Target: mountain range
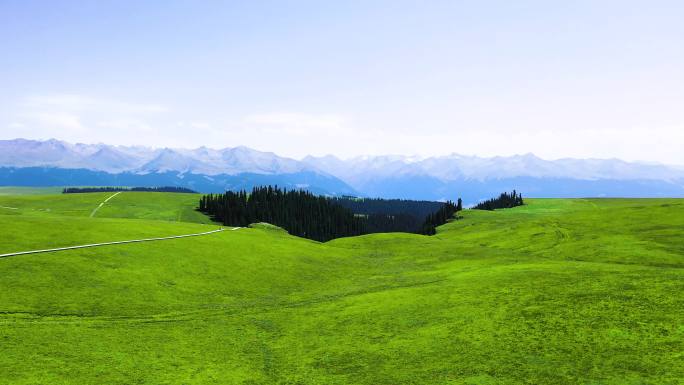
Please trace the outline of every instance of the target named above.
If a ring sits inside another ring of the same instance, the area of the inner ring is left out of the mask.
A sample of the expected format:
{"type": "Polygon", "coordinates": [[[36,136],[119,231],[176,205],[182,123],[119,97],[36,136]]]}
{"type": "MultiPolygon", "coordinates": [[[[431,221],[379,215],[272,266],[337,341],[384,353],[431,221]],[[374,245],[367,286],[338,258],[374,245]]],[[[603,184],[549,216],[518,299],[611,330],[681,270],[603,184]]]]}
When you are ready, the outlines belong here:
{"type": "Polygon", "coordinates": [[[232,189],[250,188],[257,185],[274,184],[288,188],[304,188],[316,193],[331,195],[350,195],[395,198],[443,200],[459,196],[471,204],[506,190],[518,189],[528,196],[547,197],[578,197],[597,196],[638,197],[684,197],[684,168],[650,163],[628,162],[616,159],[571,159],[545,160],[531,154],[489,158],[454,154],[445,156],[420,158],[397,155],[369,156],[341,159],[331,155],[319,157],[309,156],[298,160],[241,146],[221,149],[202,147],[195,149],[152,148],[139,146],[116,146],[104,144],[74,144],[54,139],[43,141],[23,139],[0,140],[0,185],[56,186],[71,185],[126,185],[145,186],[174,185],[187,187],[204,192],[216,192],[232,189]]]}

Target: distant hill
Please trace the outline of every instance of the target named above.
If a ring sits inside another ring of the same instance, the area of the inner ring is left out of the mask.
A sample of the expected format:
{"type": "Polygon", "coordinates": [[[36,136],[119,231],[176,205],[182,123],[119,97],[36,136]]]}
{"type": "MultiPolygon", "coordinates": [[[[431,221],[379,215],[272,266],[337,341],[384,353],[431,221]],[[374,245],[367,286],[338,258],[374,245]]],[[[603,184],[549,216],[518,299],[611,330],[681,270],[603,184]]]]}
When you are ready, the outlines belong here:
{"type": "Polygon", "coordinates": [[[83,169],[71,169],[48,167],[26,167],[22,168],[8,167],[0,167],[0,186],[30,186],[34,187],[47,186],[137,186],[144,187],[173,186],[184,187],[201,192],[223,192],[227,190],[249,190],[256,186],[271,185],[277,185],[289,189],[305,189],[320,195],[339,195],[356,194],[357,192],[337,178],[314,172],[303,172],[273,175],[249,173],[242,173],[234,175],[222,174],[212,176],[188,173],[182,174],[172,171],[142,174],[133,172],[113,173],[83,169]]]}

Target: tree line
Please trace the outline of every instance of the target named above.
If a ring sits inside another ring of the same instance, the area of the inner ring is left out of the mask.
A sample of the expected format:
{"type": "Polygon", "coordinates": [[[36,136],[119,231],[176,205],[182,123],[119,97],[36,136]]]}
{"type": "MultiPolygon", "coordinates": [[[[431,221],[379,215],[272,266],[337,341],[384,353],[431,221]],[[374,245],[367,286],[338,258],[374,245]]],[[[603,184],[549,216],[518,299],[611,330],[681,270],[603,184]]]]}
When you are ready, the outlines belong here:
{"type": "Polygon", "coordinates": [[[160,187],[134,187],[130,188],[126,187],[70,187],[64,188],[62,192],[65,194],[74,193],[83,193],[106,192],[133,191],[131,192],[159,192],[182,193],[198,193],[195,191],[185,187],[169,186],[162,186],[160,187]]]}
{"type": "Polygon", "coordinates": [[[426,220],[429,215],[439,210],[445,204],[441,202],[394,199],[342,197],[340,198],[329,198],[335,203],[347,208],[355,214],[365,216],[366,230],[369,233],[388,232],[400,232],[421,233],[426,220]]]}
{"type": "Polygon", "coordinates": [[[427,235],[432,235],[436,234],[436,227],[440,226],[444,224],[456,214],[457,212],[462,210],[462,201],[459,197],[457,204],[455,204],[451,201],[447,201],[439,210],[433,213],[428,215],[425,220],[422,228],[420,233],[427,235]]]}
{"type": "Polygon", "coordinates": [[[514,190],[510,193],[503,192],[498,198],[494,198],[487,200],[483,201],[479,203],[473,207],[474,209],[485,210],[492,210],[504,208],[510,208],[523,205],[524,203],[523,199],[521,194],[514,190]]]}
{"type": "Polygon", "coordinates": [[[359,235],[364,233],[364,226],[363,219],[342,206],[333,203],[325,197],[317,196],[305,190],[282,190],[276,187],[267,186],[265,187],[255,187],[249,194],[244,190],[236,192],[228,191],[223,194],[210,194],[202,196],[199,203],[199,211],[209,214],[216,220],[230,226],[246,226],[252,223],[266,222],[286,229],[290,234],[320,241],[325,241],[339,237],[359,235]]]}
{"type": "Polygon", "coordinates": [[[283,228],[293,235],[321,241],[327,241],[335,238],[381,232],[409,232],[432,235],[436,232],[435,227],[445,223],[462,207],[460,199],[458,205],[451,202],[409,203],[399,200],[388,202],[381,200],[367,200],[351,203],[352,199],[344,198],[340,199],[318,196],[303,190],[281,190],[275,186],[255,187],[249,194],[245,191],[228,191],[222,194],[210,194],[201,196],[198,210],[207,214],[227,226],[244,226],[258,222],[267,222],[283,228]],[[425,216],[421,217],[416,213],[425,213],[426,207],[435,208],[425,216]],[[402,210],[401,206],[402,202],[408,207],[402,210]],[[384,206],[384,211],[379,208],[384,206]]]}
{"type": "Polygon", "coordinates": [[[338,197],[330,198],[333,202],[340,204],[357,214],[373,214],[377,213],[394,214],[409,214],[423,218],[439,209],[443,204],[442,202],[419,200],[391,199],[371,198],[360,198],[344,196],[339,198],[338,197]]]}

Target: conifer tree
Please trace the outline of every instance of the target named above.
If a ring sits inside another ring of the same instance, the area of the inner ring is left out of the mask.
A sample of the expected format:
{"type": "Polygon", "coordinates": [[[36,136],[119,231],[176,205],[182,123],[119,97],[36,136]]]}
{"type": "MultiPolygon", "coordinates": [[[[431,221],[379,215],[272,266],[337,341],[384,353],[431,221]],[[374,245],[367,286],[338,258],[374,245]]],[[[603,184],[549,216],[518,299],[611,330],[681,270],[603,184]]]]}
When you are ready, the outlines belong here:
{"type": "Polygon", "coordinates": [[[374,199],[369,200],[365,208],[357,202],[349,205],[358,210],[352,211],[343,200],[322,197],[303,190],[281,190],[276,186],[254,187],[249,194],[245,191],[228,191],[222,194],[208,194],[201,197],[199,201],[198,210],[210,215],[216,220],[228,226],[244,226],[258,222],[267,222],[286,229],[290,234],[321,241],[326,241],[334,238],[379,232],[389,232],[400,231],[432,235],[436,233],[436,227],[446,223],[461,207],[450,201],[445,203],[374,199]]]}

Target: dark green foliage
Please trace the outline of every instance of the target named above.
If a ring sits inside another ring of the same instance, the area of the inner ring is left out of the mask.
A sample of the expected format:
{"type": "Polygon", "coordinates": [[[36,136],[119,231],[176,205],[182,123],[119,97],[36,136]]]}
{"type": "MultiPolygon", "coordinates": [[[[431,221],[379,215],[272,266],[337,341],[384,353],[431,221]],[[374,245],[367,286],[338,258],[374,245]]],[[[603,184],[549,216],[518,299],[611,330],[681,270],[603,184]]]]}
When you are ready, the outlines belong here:
{"type": "Polygon", "coordinates": [[[246,226],[252,223],[261,222],[266,222],[286,229],[290,234],[320,241],[325,241],[339,237],[359,235],[365,233],[363,218],[355,216],[352,212],[322,196],[316,196],[307,191],[299,190],[286,191],[269,186],[267,187],[255,187],[249,195],[244,191],[235,192],[229,191],[223,194],[213,194],[205,195],[200,199],[199,210],[211,215],[218,221],[230,226],[246,226]]]}
{"type": "Polygon", "coordinates": [[[432,235],[436,234],[436,227],[440,226],[444,224],[455,215],[458,210],[458,206],[451,201],[447,201],[439,210],[433,213],[428,215],[425,220],[421,229],[420,233],[426,235],[432,235]]]}
{"type": "Polygon", "coordinates": [[[132,188],[122,187],[72,187],[64,188],[62,192],[65,194],[72,193],[83,193],[106,192],[131,191],[140,192],[160,192],[183,193],[198,193],[195,191],[184,187],[170,186],[163,186],[161,187],[134,187],[132,188]]]}
{"type": "Polygon", "coordinates": [[[375,213],[364,215],[366,230],[369,233],[394,232],[402,232],[417,233],[421,229],[422,219],[420,218],[406,213],[394,214],[375,213]]]}
{"type": "Polygon", "coordinates": [[[524,204],[523,199],[521,194],[516,192],[516,190],[514,190],[510,193],[503,192],[498,198],[493,198],[479,203],[473,207],[474,209],[485,210],[491,210],[505,208],[510,208],[523,205],[524,204]]]}
{"type": "Polygon", "coordinates": [[[314,195],[310,192],[298,190],[288,191],[269,186],[267,187],[255,187],[249,195],[245,190],[236,192],[230,191],[223,194],[212,194],[201,196],[198,209],[225,225],[243,227],[252,223],[266,222],[286,229],[290,234],[320,241],[327,241],[335,238],[382,232],[409,232],[430,235],[435,233],[435,227],[445,223],[457,210],[453,202],[442,203],[438,202],[373,199],[329,198],[314,195]]]}
{"type": "Polygon", "coordinates": [[[121,187],[85,187],[81,188],[77,187],[68,187],[63,189],[62,194],[79,193],[85,193],[106,192],[110,192],[127,191],[129,188],[121,187]]]}
{"type": "Polygon", "coordinates": [[[409,214],[413,216],[423,218],[432,213],[438,210],[442,207],[443,203],[434,201],[394,199],[366,198],[361,198],[347,197],[343,196],[342,198],[329,198],[333,201],[349,209],[356,214],[378,214],[380,213],[392,215],[403,214],[409,214]]]}
{"type": "Polygon", "coordinates": [[[175,186],[163,186],[161,187],[134,187],[130,189],[130,191],[141,192],[161,192],[182,193],[198,193],[198,192],[188,188],[175,186]]]}
{"type": "Polygon", "coordinates": [[[340,198],[331,198],[332,201],[347,208],[357,215],[363,215],[366,219],[366,229],[368,233],[389,232],[400,232],[421,233],[424,222],[427,216],[439,210],[445,204],[441,202],[429,201],[420,201],[397,199],[361,198],[346,197],[340,198]]]}

